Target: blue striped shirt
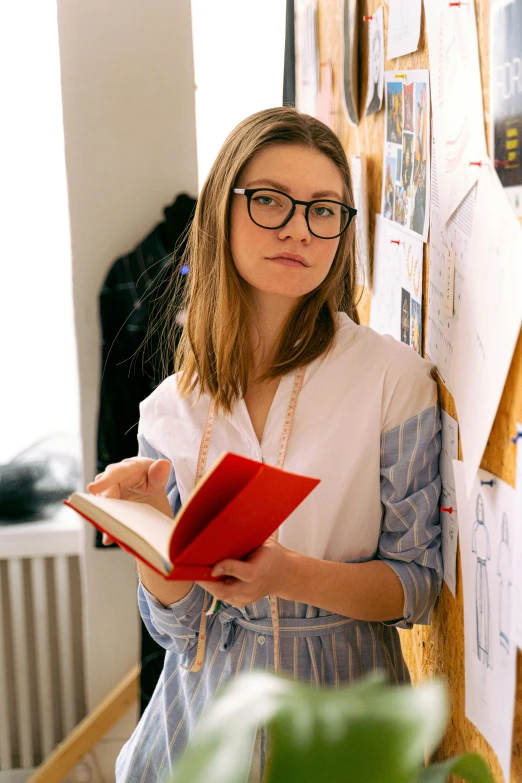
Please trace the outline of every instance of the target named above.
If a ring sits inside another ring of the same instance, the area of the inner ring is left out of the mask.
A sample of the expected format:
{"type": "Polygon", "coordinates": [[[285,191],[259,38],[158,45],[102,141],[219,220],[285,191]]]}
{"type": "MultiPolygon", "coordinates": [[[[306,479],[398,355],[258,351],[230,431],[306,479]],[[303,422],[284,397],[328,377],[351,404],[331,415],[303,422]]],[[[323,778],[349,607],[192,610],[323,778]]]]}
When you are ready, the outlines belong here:
{"type": "MultiPolygon", "coordinates": [[[[440,419],[438,407],[434,404],[381,435],[380,464],[381,528],[375,557],[387,563],[399,577],[404,590],[404,615],[393,622],[367,622],[336,615],[314,606],[279,599],[281,671],[287,676],[319,686],[349,683],[370,671],[383,670],[391,683],[409,682],[409,676],[401,651],[397,628],[411,628],[414,623],[428,623],[442,582],[439,513],[440,479],[438,469],[440,446],[440,419]]],[[[195,657],[205,592],[197,583],[184,598],[165,608],[140,582],[138,589],[139,607],[144,623],[155,640],[167,650],[163,672],[150,702],[132,736],[122,749],[116,763],[116,783],[157,783],[170,775],[174,764],[189,740],[203,708],[235,674],[256,669],[274,669],[273,636],[268,599],[262,599],[240,609],[224,604],[218,613],[209,617],[205,664],[199,673],[188,672],[195,657]]],[[[252,783],[261,779],[266,751],[266,735],[260,731],[250,779],[252,783]]],[[[171,469],[167,490],[174,513],[180,506],[180,497],[175,474],[171,469]]],[[[166,457],[139,434],[140,455],[157,459],[166,457]]]]}

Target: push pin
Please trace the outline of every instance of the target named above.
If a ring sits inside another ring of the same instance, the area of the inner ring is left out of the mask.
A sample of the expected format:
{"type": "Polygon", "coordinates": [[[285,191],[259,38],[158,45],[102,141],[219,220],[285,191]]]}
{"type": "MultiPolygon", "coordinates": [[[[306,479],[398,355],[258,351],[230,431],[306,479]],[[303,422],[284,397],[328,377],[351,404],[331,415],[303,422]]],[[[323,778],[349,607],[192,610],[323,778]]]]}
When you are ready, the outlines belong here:
{"type": "Polygon", "coordinates": [[[399,79],[404,79],[406,78],[406,74],[404,73],[399,73],[401,74],[396,74],[395,73],[394,78],[399,79]]]}
{"type": "Polygon", "coordinates": [[[522,431],[519,431],[515,437],[511,438],[512,443],[516,445],[519,439],[522,438],[522,431]]]}
{"type": "Polygon", "coordinates": [[[468,2],[465,0],[459,0],[455,2],[449,2],[449,7],[460,7],[464,5],[468,5],[468,2]]]}
{"type": "Polygon", "coordinates": [[[400,241],[398,240],[393,240],[393,239],[389,241],[394,244],[400,245],[400,241]]]}
{"type": "Polygon", "coordinates": [[[481,486],[488,485],[492,487],[494,486],[494,480],[491,480],[487,481],[481,480],[481,486]]]}
{"type": "Polygon", "coordinates": [[[373,17],[372,15],[365,15],[367,16],[363,16],[363,21],[368,22],[366,21],[370,21],[374,18],[373,17]]]}
{"type": "Polygon", "coordinates": [[[183,265],[180,270],[180,274],[182,275],[186,275],[189,271],[189,266],[187,265],[183,265]]]}
{"type": "Polygon", "coordinates": [[[440,509],[441,512],[446,512],[450,514],[450,516],[453,512],[453,507],[445,507],[441,506],[440,509]]]}
{"type": "Polygon", "coordinates": [[[470,161],[469,165],[472,166],[477,166],[479,167],[486,166],[490,165],[487,162],[483,161],[470,161]]]}

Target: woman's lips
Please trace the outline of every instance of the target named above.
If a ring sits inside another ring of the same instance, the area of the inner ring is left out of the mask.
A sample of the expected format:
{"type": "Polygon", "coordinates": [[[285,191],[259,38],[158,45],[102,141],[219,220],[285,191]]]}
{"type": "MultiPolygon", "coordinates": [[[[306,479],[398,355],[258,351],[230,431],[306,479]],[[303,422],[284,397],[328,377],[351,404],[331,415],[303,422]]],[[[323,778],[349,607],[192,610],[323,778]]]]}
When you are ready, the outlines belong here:
{"type": "Polygon", "coordinates": [[[282,257],[277,257],[273,258],[269,258],[272,262],[280,264],[289,267],[293,267],[306,268],[304,264],[299,261],[282,257]]]}

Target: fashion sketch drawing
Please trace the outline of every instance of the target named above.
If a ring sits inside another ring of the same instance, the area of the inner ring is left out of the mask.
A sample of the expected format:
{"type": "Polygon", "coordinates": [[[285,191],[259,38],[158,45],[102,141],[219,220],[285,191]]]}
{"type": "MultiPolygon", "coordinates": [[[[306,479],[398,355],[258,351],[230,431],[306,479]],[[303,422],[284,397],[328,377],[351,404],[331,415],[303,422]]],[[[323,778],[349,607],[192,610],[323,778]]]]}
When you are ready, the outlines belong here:
{"type": "Polygon", "coordinates": [[[504,512],[502,520],[502,539],[499,546],[497,573],[500,581],[499,600],[499,622],[500,644],[507,651],[509,651],[511,614],[511,588],[512,584],[511,563],[511,555],[509,545],[509,528],[507,515],[504,512]]]}
{"type": "Polygon", "coordinates": [[[484,519],[484,507],[482,497],[478,494],[476,508],[476,520],[474,524],[472,536],[472,551],[477,556],[476,579],[476,621],[477,655],[479,660],[488,667],[489,663],[490,617],[489,591],[487,569],[487,561],[491,559],[489,536],[484,519]]]}

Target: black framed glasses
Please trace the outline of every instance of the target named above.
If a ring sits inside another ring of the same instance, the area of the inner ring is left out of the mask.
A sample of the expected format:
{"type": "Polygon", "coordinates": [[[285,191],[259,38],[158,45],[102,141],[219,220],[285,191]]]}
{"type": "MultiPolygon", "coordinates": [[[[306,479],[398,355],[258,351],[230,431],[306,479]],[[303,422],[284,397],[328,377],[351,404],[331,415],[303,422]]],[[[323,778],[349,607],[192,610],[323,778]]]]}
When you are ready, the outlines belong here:
{"type": "Polygon", "coordinates": [[[357,213],[356,209],[341,202],[325,199],[319,199],[307,202],[294,199],[286,193],[271,188],[258,188],[252,189],[232,188],[232,193],[246,196],[247,200],[249,216],[255,224],[261,227],[272,230],[282,228],[292,217],[298,204],[305,206],[305,217],[310,233],[319,238],[328,239],[335,239],[344,232],[357,213]]]}

